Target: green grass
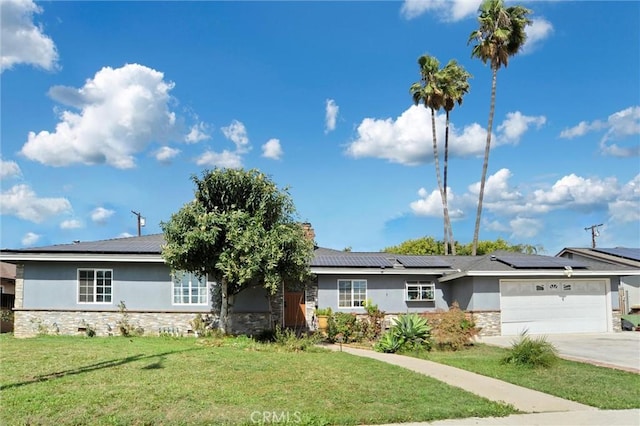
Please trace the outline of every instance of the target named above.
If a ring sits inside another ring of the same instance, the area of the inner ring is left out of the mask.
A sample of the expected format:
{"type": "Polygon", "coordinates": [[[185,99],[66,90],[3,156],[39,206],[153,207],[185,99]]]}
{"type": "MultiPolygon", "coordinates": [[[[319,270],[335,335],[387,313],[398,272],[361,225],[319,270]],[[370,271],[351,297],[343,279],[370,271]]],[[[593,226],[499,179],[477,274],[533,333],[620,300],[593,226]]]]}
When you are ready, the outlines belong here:
{"type": "Polygon", "coordinates": [[[424,357],[430,360],[467,370],[515,384],[602,409],[619,409],[640,408],[640,375],[628,372],[560,359],[552,368],[531,368],[501,364],[500,360],[506,355],[508,349],[481,344],[456,352],[444,352],[434,351],[429,353],[424,357]]]}
{"type": "Polygon", "coordinates": [[[286,352],[273,345],[259,344],[247,338],[211,340],[160,338],[94,338],[47,336],[30,339],[19,339],[0,335],[0,424],[102,424],[117,425],[251,424],[272,412],[280,422],[287,417],[297,424],[368,424],[472,417],[504,416],[515,412],[511,407],[489,401],[416,373],[369,359],[319,349],[308,352],[286,352]]]}

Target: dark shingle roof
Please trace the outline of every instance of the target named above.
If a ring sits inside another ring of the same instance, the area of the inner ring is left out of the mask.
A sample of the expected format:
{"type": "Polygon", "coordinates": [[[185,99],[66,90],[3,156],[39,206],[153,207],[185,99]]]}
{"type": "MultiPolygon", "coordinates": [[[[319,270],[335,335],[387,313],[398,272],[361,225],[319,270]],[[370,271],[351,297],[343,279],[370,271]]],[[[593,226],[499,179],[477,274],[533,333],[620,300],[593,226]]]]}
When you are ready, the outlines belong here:
{"type": "Polygon", "coordinates": [[[17,250],[7,250],[18,253],[86,253],[123,254],[127,253],[134,254],[160,254],[165,241],[162,233],[136,237],[130,237],[88,242],[76,242],[68,244],[62,244],[49,246],[29,248],[17,250]]]}

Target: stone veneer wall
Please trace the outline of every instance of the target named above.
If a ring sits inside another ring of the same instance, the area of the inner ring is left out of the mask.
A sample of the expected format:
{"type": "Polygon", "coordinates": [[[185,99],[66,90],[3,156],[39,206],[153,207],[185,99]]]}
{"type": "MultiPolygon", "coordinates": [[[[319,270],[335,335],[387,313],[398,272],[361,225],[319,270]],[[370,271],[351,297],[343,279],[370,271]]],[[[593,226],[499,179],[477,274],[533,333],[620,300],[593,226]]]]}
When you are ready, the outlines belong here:
{"type": "MultiPolygon", "coordinates": [[[[14,335],[19,338],[32,337],[41,334],[84,335],[84,331],[88,325],[95,329],[97,336],[120,335],[117,322],[123,317],[119,311],[99,311],[95,312],[83,311],[39,311],[15,310],[14,335]]],[[[197,313],[172,312],[138,312],[128,311],[128,320],[131,324],[144,330],[144,335],[156,336],[162,333],[169,333],[177,335],[188,335],[194,333],[190,322],[196,317],[197,313]]],[[[232,313],[230,319],[231,334],[257,334],[266,329],[270,329],[271,315],[266,311],[265,313],[232,313]]]]}
{"type": "Polygon", "coordinates": [[[620,310],[614,310],[612,313],[612,328],[613,332],[622,332],[621,315],[622,315],[620,310]]]}
{"type": "Polygon", "coordinates": [[[481,328],[479,336],[501,336],[501,313],[498,311],[487,311],[485,312],[471,312],[472,317],[477,327],[481,328]]]}

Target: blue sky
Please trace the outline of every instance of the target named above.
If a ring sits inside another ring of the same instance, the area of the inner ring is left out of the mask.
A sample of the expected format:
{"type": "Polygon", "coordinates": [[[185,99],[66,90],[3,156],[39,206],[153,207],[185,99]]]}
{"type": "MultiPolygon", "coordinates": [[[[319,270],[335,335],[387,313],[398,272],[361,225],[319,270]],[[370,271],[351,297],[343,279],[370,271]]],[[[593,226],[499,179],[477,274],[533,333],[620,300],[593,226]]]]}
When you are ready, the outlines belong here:
{"type": "MultiPolygon", "coordinates": [[[[216,167],[257,168],[271,176],[280,187],[288,187],[302,221],[312,222],[319,246],[372,252],[422,236],[442,237],[442,209],[435,176],[428,109],[413,106],[408,87],[419,79],[417,57],[428,52],[443,64],[454,58],[474,76],[463,105],[453,109],[449,186],[454,235],[462,244],[472,241],[489,106],[490,68],[470,56],[469,35],[476,27],[478,1],[276,2],[33,2],[25,0],[0,0],[2,14],[1,133],[1,247],[18,248],[137,235],[136,210],[147,219],[142,234],[159,233],[161,224],[193,197],[191,176],[216,167]]],[[[588,247],[591,243],[590,225],[599,225],[598,247],[640,246],[640,2],[532,1],[520,3],[533,10],[526,48],[498,73],[497,101],[480,239],[539,245],[550,255],[565,247],[588,247]]],[[[444,143],[444,116],[438,114],[437,131],[444,143]]]]}

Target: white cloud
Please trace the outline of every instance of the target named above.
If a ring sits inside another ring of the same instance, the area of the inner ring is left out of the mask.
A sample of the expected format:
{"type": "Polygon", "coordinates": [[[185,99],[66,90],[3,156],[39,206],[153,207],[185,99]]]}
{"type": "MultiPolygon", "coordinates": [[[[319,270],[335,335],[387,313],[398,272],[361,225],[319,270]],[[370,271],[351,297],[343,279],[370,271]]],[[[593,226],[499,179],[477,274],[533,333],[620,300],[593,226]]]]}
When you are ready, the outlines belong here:
{"type": "MultiPolygon", "coordinates": [[[[412,105],[394,120],[390,118],[384,119],[365,118],[358,126],[356,139],[347,146],[346,153],[355,158],[371,157],[411,166],[422,164],[433,161],[433,154],[430,110],[422,106],[412,105]]],[[[484,151],[486,140],[486,129],[476,123],[467,125],[461,130],[450,122],[450,157],[480,156],[484,151]]],[[[546,122],[545,116],[527,116],[518,111],[508,114],[503,123],[498,127],[499,133],[492,136],[492,148],[507,144],[517,144],[524,133],[533,125],[539,127],[546,122]]],[[[445,136],[445,114],[436,114],[437,137],[439,153],[443,153],[445,136]]]]}
{"type": "MultiPolygon", "coordinates": [[[[421,188],[418,192],[420,199],[410,203],[410,207],[413,213],[418,216],[437,217],[441,218],[444,216],[443,211],[442,198],[439,190],[435,189],[430,194],[425,188],[421,188]]],[[[456,197],[449,187],[447,194],[447,201],[449,212],[449,216],[452,220],[463,217],[463,211],[454,207],[456,203],[456,197]]]]}
{"type": "Polygon", "coordinates": [[[333,99],[327,99],[325,109],[325,134],[331,131],[335,130],[337,117],[339,112],[339,107],[333,99]]]}
{"type": "Polygon", "coordinates": [[[40,223],[50,217],[64,213],[70,212],[72,208],[70,202],[64,198],[39,198],[33,190],[27,185],[22,184],[14,186],[0,194],[0,205],[2,205],[2,215],[12,215],[22,219],[37,223],[40,223]]]}
{"type": "Polygon", "coordinates": [[[517,217],[508,222],[512,232],[511,237],[514,238],[531,238],[536,236],[543,228],[543,224],[541,220],[537,219],[522,217],[517,217]]]}
{"type": "Polygon", "coordinates": [[[591,122],[582,121],[578,125],[564,130],[560,133],[560,137],[570,139],[575,137],[582,136],[588,133],[606,129],[606,133],[602,137],[600,141],[600,149],[603,154],[618,157],[631,157],[640,156],[640,145],[636,136],[640,134],[640,106],[633,106],[614,113],[608,117],[606,122],[599,120],[595,120],[591,122]],[[621,146],[611,141],[625,141],[630,144],[627,146],[621,146]]]}
{"type": "Polygon", "coordinates": [[[211,139],[211,135],[209,133],[209,126],[203,122],[194,124],[191,128],[190,131],[185,137],[185,142],[190,143],[196,143],[205,140],[211,139]]]}
{"type": "Polygon", "coordinates": [[[23,246],[32,246],[34,245],[38,242],[41,237],[42,236],[32,232],[28,232],[28,233],[24,235],[21,241],[21,242],[23,246]]]}
{"type": "Polygon", "coordinates": [[[525,116],[519,111],[507,113],[506,119],[498,126],[498,130],[503,138],[507,141],[518,143],[521,137],[528,129],[530,125],[534,125],[539,128],[546,123],[546,117],[542,116],[525,116]]]}
{"type": "Polygon", "coordinates": [[[70,219],[72,220],[64,220],[64,221],[60,223],[60,228],[63,229],[75,229],[82,228],[83,226],[82,222],[78,220],[74,219],[70,219]]]}
{"type": "Polygon", "coordinates": [[[262,147],[263,152],[262,156],[266,158],[277,160],[281,159],[283,155],[283,151],[279,139],[273,138],[266,142],[262,147]]]}
{"type": "Polygon", "coordinates": [[[107,222],[107,220],[115,213],[113,210],[102,208],[104,207],[96,207],[91,213],[91,219],[93,222],[102,224],[107,222]]]}
{"type": "Polygon", "coordinates": [[[52,166],[65,166],[77,163],[86,164],[106,164],[123,169],[135,167],[134,154],[143,151],[149,143],[165,140],[175,131],[175,114],[169,110],[170,92],[174,84],[164,80],[163,73],[138,64],[128,64],[120,68],[105,67],[99,71],[79,89],[69,87],[55,86],[48,91],[52,98],[66,105],[80,109],[79,113],[66,110],[60,114],[60,120],[53,133],[46,131],[29,133],[28,140],[21,151],[27,158],[52,166]]]}
{"type": "MultiPolygon", "coordinates": [[[[509,180],[512,176],[511,170],[504,168],[487,177],[485,184],[483,202],[513,200],[517,200],[521,198],[522,194],[516,190],[512,189],[509,184],[509,180]]],[[[479,194],[480,188],[480,182],[477,182],[469,186],[469,191],[476,196],[479,194]]]]}
{"type": "Polygon", "coordinates": [[[179,149],[172,148],[165,146],[160,148],[155,152],[155,156],[156,160],[160,162],[165,164],[170,163],[172,159],[180,153],[179,149]]]}
{"type": "Polygon", "coordinates": [[[58,54],[54,42],[45,34],[40,26],[36,26],[33,21],[34,14],[42,13],[42,9],[30,0],[2,0],[0,10],[1,21],[0,30],[0,50],[1,54],[0,73],[18,64],[28,64],[48,70],[53,70],[57,68],[58,54]]]}
{"type": "Polygon", "coordinates": [[[612,221],[620,223],[631,223],[633,222],[640,223],[640,174],[638,174],[630,181],[627,184],[623,185],[617,198],[608,204],[608,212],[612,221]]]}
{"type": "Polygon", "coordinates": [[[525,27],[525,31],[527,38],[522,50],[524,54],[530,53],[538,48],[542,41],[546,39],[553,34],[554,29],[552,24],[547,20],[543,18],[533,18],[531,24],[525,27]]]}
{"type": "Polygon", "coordinates": [[[127,232],[124,232],[120,234],[119,233],[118,238],[126,238],[133,237],[134,235],[127,232]]]}
{"type": "Polygon", "coordinates": [[[208,151],[201,155],[196,161],[197,165],[210,167],[233,168],[242,168],[242,158],[237,152],[233,152],[226,150],[220,153],[208,151]]]}
{"type": "Polygon", "coordinates": [[[441,0],[404,0],[401,10],[401,14],[407,19],[412,19],[428,12],[433,12],[443,21],[458,21],[468,17],[477,15],[478,8],[482,0],[449,0],[445,1],[441,0]]]}
{"type": "Polygon", "coordinates": [[[226,127],[222,127],[221,129],[225,137],[233,142],[236,146],[236,150],[240,153],[244,153],[248,151],[249,147],[249,140],[246,129],[243,123],[237,120],[233,120],[230,125],[226,127]]]}
{"type": "Polygon", "coordinates": [[[7,161],[0,159],[0,179],[4,180],[5,179],[10,178],[17,177],[21,176],[21,170],[17,163],[13,161],[7,161]]]}

